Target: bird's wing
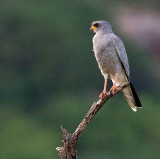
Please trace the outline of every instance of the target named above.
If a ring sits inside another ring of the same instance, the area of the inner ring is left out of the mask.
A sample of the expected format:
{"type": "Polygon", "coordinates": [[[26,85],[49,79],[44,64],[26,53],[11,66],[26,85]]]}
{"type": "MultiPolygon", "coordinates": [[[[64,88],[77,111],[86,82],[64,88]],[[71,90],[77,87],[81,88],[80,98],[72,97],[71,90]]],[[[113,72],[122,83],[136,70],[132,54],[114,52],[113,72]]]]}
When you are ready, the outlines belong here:
{"type": "Polygon", "coordinates": [[[130,74],[129,66],[128,62],[128,58],[126,52],[125,47],[122,41],[119,37],[115,36],[113,38],[113,44],[118,57],[121,63],[123,68],[124,68],[126,75],[128,78],[129,80],[130,74]]]}

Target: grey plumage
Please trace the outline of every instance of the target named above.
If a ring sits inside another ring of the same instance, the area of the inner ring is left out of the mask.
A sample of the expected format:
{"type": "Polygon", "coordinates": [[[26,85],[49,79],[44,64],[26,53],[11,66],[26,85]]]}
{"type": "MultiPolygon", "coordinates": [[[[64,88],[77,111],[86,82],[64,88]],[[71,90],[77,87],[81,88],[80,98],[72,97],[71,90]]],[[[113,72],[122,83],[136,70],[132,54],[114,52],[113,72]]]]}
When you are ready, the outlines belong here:
{"type": "Polygon", "coordinates": [[[130,77],[130,72],[129,67],[128,60],[125,48],[123,43],[120,38],[116,37],[114,38],[113,39],[113,45],[118,56],[120,61],[121,61],[121,63],[123,66],[126,74],[129,79],[130,77]]]}
{"type": "Polygon", "coordinates": [[[96,59],[101,72],[107,82],[107,80],[109,76],[115,86],[122,86],[122,85],[127,82],[131,84],[130,85],[122,91],[131,108],[132,108],[135,112],[137,107],[141,107],[141,104],[139,99],[133,86],[130,82],[130,73],[127,55],[126,52],[124,45],[120,38],[113,33],[112,28],[109,22],[103,21],[93,21],[91,29],[96,33],[93,38],[93,48],[96,59]]]}

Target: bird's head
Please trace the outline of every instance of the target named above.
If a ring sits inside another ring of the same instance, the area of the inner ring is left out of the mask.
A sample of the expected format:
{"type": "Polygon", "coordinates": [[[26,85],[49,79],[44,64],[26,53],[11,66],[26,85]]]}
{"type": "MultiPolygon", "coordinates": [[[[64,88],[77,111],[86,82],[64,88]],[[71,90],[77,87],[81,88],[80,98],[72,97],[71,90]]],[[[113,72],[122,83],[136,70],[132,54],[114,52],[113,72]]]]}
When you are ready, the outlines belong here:
{"type": "Polygon", "coordinates": [[[90,30],[93,30],[96,34],[98,32],[102,32],[107,33],[112,32],[112,29],[110,23],[106,21],[102,20],[100,21],[94,21],[92,22],[90,30]]]}

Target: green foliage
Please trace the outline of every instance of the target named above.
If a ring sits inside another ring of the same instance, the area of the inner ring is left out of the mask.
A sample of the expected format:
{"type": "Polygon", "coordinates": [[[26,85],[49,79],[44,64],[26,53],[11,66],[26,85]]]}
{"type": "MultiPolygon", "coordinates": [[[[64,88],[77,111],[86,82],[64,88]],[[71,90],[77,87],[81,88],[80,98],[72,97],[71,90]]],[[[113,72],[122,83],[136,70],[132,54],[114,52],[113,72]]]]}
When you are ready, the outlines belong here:
{"type": "MultiPolygon", "coordinates": [[[[79,158],[98,158],[101,154],[101,158],[107,158],[105,157],[127,159],[128,157],[133,158],[152,158],[158,159],[160,155],[158,148],[160,136],[159,133],[160,129],[159,124],[160,120],[159,115],[160,111],[157,102],[159,102],[158,98],[149,97],[146,95],[141,94],[141,98],[144,108],[135,113],[131,110],[122,95],[118,95],[108,101],[102,109],[91,122],[81,137],[78,144],[79,158]]],[[[64,95],[64,94],[52,99],[46,103],[45,107],[38,111],[28,114],[22,109],[15,106],[11,108],[6,106],[1,108],[0,117],[0,124],[2,128],[0,135],[1,158],[9,159],[13,158],[58,158],[55,147],[63,145],[59,142],[62,140],[62,133],[60,129],[60,125],[68,129],[71,134],[78,125],[88,110],[92,103],[91,101],[88,101],[88,97],[73,95],[64,95]]]]}
{"type": "MultiPolygon", "coordinates": [[[[92,49],[92,43],[91,41],[93,34],[89,32],[90,25],[93,20],[101,19],[105,19],[113,23],[113,30],[118,31],[114,25],[113,21],[114,11],[121,5],[126,4],[126,0],[121,2],[113,1],[109,2],[92,0],[83,1],[63,0],[46,1],[26,0],[5,1],[1,0],[0,11],[0,76],[0,123],[1,127],[0,138],[0,158],[5,159],[21,158],[26,159],[44,159],[58,158],[55,148],[61,146],[62,134],[60,129],[60,125],[68,129],[71,134],[80,122],[102,89],[103,85],[103,78],[97,66],[92,49]]],[[[158,148],[160,140],[159,129],[159,111],[158,107],[159,103],[158,93],[159,79],[156,80],[154,60],[146,54],[143,54],[144,50],[137,49],[132,43],[125,40],[126,47],[130,61],[133,82],[138,90],[143,104],[144,108],[136,113],[133,113],[122,96],[117,96],[111,99],[101,111],[100,111],[89,125],[80,139],[78,146],[78,150],[80,158],[88,159],[101,158],[151,158],[158,159],[160,155],[158,148]]],[[[143,4],[143,0],[138,3],[143,4]]]]}
{"type": "MultiPolygon", "coordinates": [[[[103,79],[98,69],[92,50],[92,45],[91,41],[93,34],[89,32],[90,24],[93,20],[104,18],[110,21],[112,16],[111,7],[107,6],[108,10],[105,10],[105,15],[100,9],[96,9],[95,2],[91,5],[90,2],[66,1],[62,1],[63,3],[56,1],[51,2],[47,1],[27,1],[25,0],[19,1],[18,0],[13,2],[9,1],[2,1],[2,5],[0,7],[0,18],[1,22],[0,31],[1,45],[0,50],[1,54],[0,73],[3,78],[0,79],[0,89],[2,90],[1,97],[4,101],[8,102],[8,98],[12,98],[23,103],[25,103],[27,108],[42,104],[52,93],[60,92],[66,89],[72,92],[79,92],[86,91],[91,88],[96,90],[100,85],[99,81],[103,79]]],[[[141,54],[141,58],[133,59],[130,60],[138,66],[135,69],[137,75],[145,76],[149,77],[145,71],[147,67],[143,62],[144,56],[140,52],[137,54],[141,54]],[[141,62],[143,64],[138,67],[141,62]]],[[[129,57],[134,57],[137,50],[126,43],[127,49],[129,53],[129,57]]],[[[139,88],[144,81],[136,82],[138,85],[139,88]]],[[[150,60],[146,56],[144,60],[150,60]]],[[[100,3],[98,7],[103,7],[100,3]]]]}
{"type": "Polygon", "coordinates": [[[18,159],[22,158],[26,159],[31,158],[36,159],[34,158],[41,159],[46,158],[50,159],[56,157],[56,155],[53,150],[56,146],[58,138],[54,138],[53,140],[53,136],[57,136],[57,134],[55,130],[46,128],[45,125],[41,124],[38,119],[26,114],[27,113],[21,112],[23,111],[16,110],[16,106],[15,105],[15,109],[9,110],[11,109],[1,109],[0,116],[0,123],[1,127],[0,138],[0,147],[1,145],[0,156],[1,158],[10,159],[14,158],[18,159]]]}

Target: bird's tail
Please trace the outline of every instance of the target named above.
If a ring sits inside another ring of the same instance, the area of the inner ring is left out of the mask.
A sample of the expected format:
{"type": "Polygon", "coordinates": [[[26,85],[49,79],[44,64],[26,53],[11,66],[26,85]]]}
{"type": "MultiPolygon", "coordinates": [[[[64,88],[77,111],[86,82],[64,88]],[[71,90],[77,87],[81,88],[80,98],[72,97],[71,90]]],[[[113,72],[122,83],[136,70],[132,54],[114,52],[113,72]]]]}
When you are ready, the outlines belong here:
{"type": "Polygon", "coordinates": [[[125,97],[129,105],[132,109],[132,110],[136,112],[137,110],[137,108],[142,108],[142,106],[138,96],[131,82],[129,82],[129,86],[126,88],[122,90],[123,94],[125,97]]]}

